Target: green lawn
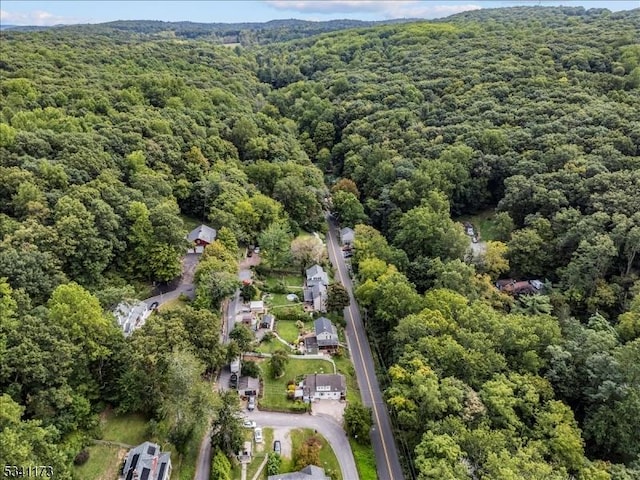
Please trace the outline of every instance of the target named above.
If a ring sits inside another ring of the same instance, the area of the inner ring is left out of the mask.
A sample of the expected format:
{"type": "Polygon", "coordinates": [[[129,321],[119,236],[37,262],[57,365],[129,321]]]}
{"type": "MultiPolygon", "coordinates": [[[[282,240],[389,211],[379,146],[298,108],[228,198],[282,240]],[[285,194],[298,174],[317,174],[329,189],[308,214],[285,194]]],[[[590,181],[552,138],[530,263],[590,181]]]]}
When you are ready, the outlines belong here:
{"type": "Polygon", "coordinates": [[[183,220],[186,231],[189,232],[197,227],[202,224],[203,224],[203,220],[199,219],[182,214],[181,213],[180,218],[183,220]]]}
{"type": "Polygon", "coordinates": [[[295,343],[297,340],[299,335],[299,331],[296,325],[296,322],[284,320],[277,320],[277,312],[276,317],[275,329],[279,336],[286,341],[290,343],[295,343]]]}
{"type": "Polygon", "coordinates": [[[132,445],[137,445],[149,439],[146,434],[147,426],[147,420],[144,416],[137,414],[116,415],[112,409],[106,414],[106,418],[102,425],[103,431],[102,439],[132,445]]]}
{"type": "Polygon", "coordinates": [[[347,389],[347,402],[362,402],[361,397],[353,365],[349,358],[344,357],[342,358],[334,358],[334,359],[338,373],[342,373],[346,377],[347,389]]]}
{"type": "Polygon", "coordinates": [[[361,445],[351,438],[349,440],[353,453],[360,480],[373,480],[377,479],[377,473],[375,455],[372,446],[361,445]]]}
{"type": "Polygon", "coordinates": [[[271,289],[275,287],[279,282],[284,281],[284,282],[288,289],[298,290],[302,288],[302,280],[301,276],[294,273],[278,273],[272,272],[265,278],[264,282],[265,286],[271,289]]]}
{"type": "MultiPolygon", "coordinates": [[[[147,434],[147,420],[143,415],[137,414],[117,415],[111,410],[105,414],[102,425],[102,440],[128,444],[134,446],[149,440],[161,444],[163,449],[170,451],[173,467],[172,477],[178,480],[191,480],[194,476],[197,457],[201,440],[204,433],[204,429],[194,435],[188,445],[184,456],[180,456],[173,446],[165,439],[150,438],[147,434]]],[[[96,462],[90,467],[98,472],[101,467],[106,476],[108,472],[106,464],[96,462]]],[[[107,477],[94,477],[106,480],[115,480],[116,476],[107,477]]],[[[79,478],[95,478],[83,475],[79,478]]]]}
{"type": "Polygon", "coordinates": [[[279,294],[271,293],[266,297],[266,302],[269,308],[277,307],[290,306],[295,307],[298,302],[292,302],[286,299],[286,294],[279,294]]]}
{"type": "MultiPolygon", "coordinates": [[[[310,437],[315,436],[319,439],[321,446],[319,454],[320,460],[320,467],[324,468],[326,475],[338,480],[342,480],[341,470],[336,456],[329,442],[321,434],[315,434],[312,429],[295,429],[290,432],[294,458],[292,462],[286,465],[288,469],[292,468],[295,464],[296,451],[299,446],[310,437]],[[333,471],[334,476],[330,476],[333,471]]],[[[360,477],[363,478],[376,478],[374,477],[360,477]]],[[[282,468],[281,473],[286,472],[282,468]]],[[[285,462],[283,462],[283,467],[285,466],[285,462]]]]}
{"type": "Polygon", "coordinates": [[[258,346],[256,350],[262,353],[273,353],[278,350],[283,349],[291,351],[291,348],[276,339],[266,342],[261,342],[258,346]]]}
{"type": "Polygon", "coordinates": [[[289,411],[293,409],[294,402],[288,399],[286,393],[287,384],[289,380],[299,381],[305,374],[322,373],[333,373],[333,367],[330,361],[322,360],[306,360],[291,358],[287,364],[284,375],[278,379],[271,378],[267,359],[263,360],[259,364],[263,374],[263,395],[259,402],[261,407],[283,411],[289,411]]]}
{"type": "Polygon", "coordinates": [[[100,445],[93,445],[88,448],[90,456],[86,463],[81,466],[74,466],[73,469],[76,477],[85,480],[114,480],[117,478],[119,469],[122,461],[126,453],[126,449],[114,446],[100,445]]]}
{"type": "Polygon", "coordinates": [[[471,216],[463,216],[455,219],[456,221],[463,222],[468,222],[472,223],[479,233],[479,239],[482,241],[490,241],[498,239],[495,229],[494,216],[495,218],[495,210],[490,209],[471,216]]]}
{"type": "Polygon", "coordinates": [[[164,311],[170,309],[174,309],[182,307],[188,304],[186,302],[179,297],[174,299],[173,299],[164,303],[160,306],[158,307],[158,311],[164,311]]]}

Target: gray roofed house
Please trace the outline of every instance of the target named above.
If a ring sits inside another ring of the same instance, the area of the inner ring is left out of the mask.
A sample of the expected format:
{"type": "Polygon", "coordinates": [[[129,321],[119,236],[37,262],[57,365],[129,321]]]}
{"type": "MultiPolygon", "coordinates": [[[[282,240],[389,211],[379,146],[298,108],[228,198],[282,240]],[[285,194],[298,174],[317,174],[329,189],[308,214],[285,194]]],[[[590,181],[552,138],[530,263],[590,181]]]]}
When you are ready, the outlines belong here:
{"type": "Polygon", "coordinates": [[[297,472],[285,473],[268,476],[268,480],[330,480],[330,478],[325,475],[323,468],[318,467],[314,465],[310,465],[297,472]]]}
{"type": "Polygon", "coordinates": [[[171,474],[172,466],[169,452],[161,452],[158,444],[147,441],[130,450],[126,458],[123,470],[124,480],[168,480],[171,474]]]}
{"type": "Polygon", "coordinates": [[[138,300],[130,302],[122,302],[114,309],[114,314],[119,325],[122,329],[125,335],[128,336],[137,328],[141,327],[152,312],[146,303],[138,300]]]}
{"type": "Polygon", "coordinates": [[[304,302],[313,308],[314,311],[322,312],[326,312],[327,291],[327,287],[321,283],[316,283],[308,287],[303,288],[304,302]]]}
{"type": "Polygon", "coordinates": [[[315,335],[317,339],[317,344],[320,349],[327,348],[333,348],[339,346],[339,339],[337,329],[329,319],[325,317],[319,317],[314,322],[315,335]]]}
{"type": "Polygon", "coordinates": [[[346,381],[344,375],[340,374],[317,374],[312,374],[306,375],[303,382],[303,400],[306,402],[323,399],[329,399],[340,400],[346,398],[346,381]]]}
{"type": "Polygon", "coordinates": [[[273,315],[269,314],[265,314],[262,318],[260,322],[260,328],[265,328],[273,330],[274,326],[275,318],[273,315]]]}
{"type": "Polygon", "coordinates": [[[342,244],[345,245],[349,245],[353,244],[355,237],[355,233],[353,229],[349,227],[346,227],[340,230],[340,239],[342,244]]]}
{"type": "Polygon", "coordinates": [[[306,285],[309,287],[319,283],[323,284],[324,286],[328,286],[329,282],[328,275],[320,265],[316,264],[306,270],[306,285]]]}
{"type": "Polygon", "coordinates": [[[240,376],[238,384],[238,391],[241,396],[258,396],[260,389],[260,380],[257,378],[246,376],[240,376]]]}
{"type": "Polygon", "coordinates": [[[192,230],[187,236],[187,240],[194,245],[193,246],[194,253],[202,253],[205,247],[210,244],[214,242],[217,236],[216,230],[203,224],[192,230]]]}

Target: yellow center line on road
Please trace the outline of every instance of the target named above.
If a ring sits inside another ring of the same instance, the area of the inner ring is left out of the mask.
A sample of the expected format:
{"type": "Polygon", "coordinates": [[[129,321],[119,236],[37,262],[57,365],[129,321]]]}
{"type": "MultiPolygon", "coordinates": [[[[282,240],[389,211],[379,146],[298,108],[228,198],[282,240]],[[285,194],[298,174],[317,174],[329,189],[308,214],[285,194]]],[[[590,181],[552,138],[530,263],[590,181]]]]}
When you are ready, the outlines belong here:
{"type": "MultiPolygon", "coordinates": [[[[354,334],[358,347],[358,351],[362,364],[368,389],[370,395],[374,414],[378,428],[386,461],[387,469],[389,474],[389,478],[393,480],[393,477],[384,434],[381,428],[381,424],[372,388],[361,347],[358,334],[355,329],[352,311],[350,309],[356,305],[350,303],[346,310],[350,318],[351,325],[354,330],[354,334]]],[[[330,243],[338,274],[343,285],[347,284],[345,281],[340,267],[338,258],[333,245],[333,231],[330,226],[329,231],[330,243]]],[[[355,302],[355,295],[353,292],[353,285],[351,291],[354,300],[355,302]]]]}

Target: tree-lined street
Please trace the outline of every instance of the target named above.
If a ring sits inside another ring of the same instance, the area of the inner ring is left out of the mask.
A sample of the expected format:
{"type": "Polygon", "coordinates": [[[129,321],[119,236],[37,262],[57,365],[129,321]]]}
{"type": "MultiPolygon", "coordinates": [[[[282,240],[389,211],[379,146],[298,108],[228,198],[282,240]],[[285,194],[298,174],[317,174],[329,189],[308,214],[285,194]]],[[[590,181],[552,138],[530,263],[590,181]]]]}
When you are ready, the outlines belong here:
{"type": "Polygon", "coordinates": [[[375,451],[378,475],[379,480],[398,480],[404,478],[393,436],[393,432],[389,415],[380,390],[376,375],[372,354],[364,328],[357,303],[353,294],[353,286],[346,267],[340,248],[337,236],[337,227],[334,221],[328,216],[329,230],[327,237],[327,245],[329,257],[337,272],[337,279],[342,283],[349,293],[350,305],[344,309],[344,315],[347,322],[346,335],[359,386],[364,404],[372,408],[374,426],[372,430],[372,443],[375,451]]]}

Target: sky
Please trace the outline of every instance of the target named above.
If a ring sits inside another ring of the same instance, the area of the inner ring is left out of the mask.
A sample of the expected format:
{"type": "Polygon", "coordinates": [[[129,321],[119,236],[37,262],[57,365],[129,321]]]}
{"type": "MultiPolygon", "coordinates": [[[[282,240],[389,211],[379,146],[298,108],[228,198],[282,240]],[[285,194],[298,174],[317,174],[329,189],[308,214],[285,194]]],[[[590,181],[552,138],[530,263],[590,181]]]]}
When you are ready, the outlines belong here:
{"type": "Polygon", "coordinates": [[[46,25],[106,22],[116,20],[147,20],[210,22],[263,22],[275,19],[293,18],[316,21],[337,19],[384,20],[394,18],[439,18],[463,11],[485,8],[493,8],[520,5],[557,5],[580,6],[587,8],[607,8],[613,11],[640,8],[640,0],[631,1],[597,0],[570,0],[558,1],[518,0],[500,1],[470,0],[451,1],[447,0],[283,0],[186,1],[176,0],[121,1],[104,0],[43,1],[1,0],[0,5],[0,25],[46,25]]]}

